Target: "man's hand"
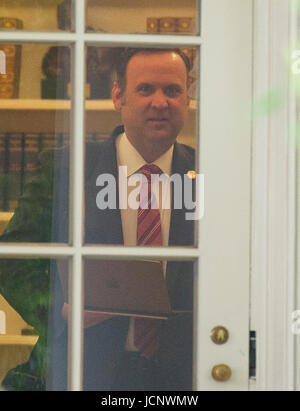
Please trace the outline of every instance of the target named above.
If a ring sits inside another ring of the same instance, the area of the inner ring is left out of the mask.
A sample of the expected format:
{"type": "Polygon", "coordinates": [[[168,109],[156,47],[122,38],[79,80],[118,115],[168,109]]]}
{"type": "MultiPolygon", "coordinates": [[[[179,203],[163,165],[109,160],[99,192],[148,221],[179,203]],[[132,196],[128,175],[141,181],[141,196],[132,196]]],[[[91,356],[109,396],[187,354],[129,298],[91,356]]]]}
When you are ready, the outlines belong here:
{"type": "MultiPolygon", "coordinates": [[[[88,311],[84,311],[84,328],[88,328],[92,326],[96,325],[112,317],[112,315],[110,314],[106,314],[95,312],[88,311]]],[[[62,310],[62,315],[64,319],[68,321],[69,315],[69,304],[65,303],[64,304],[62,310]]]]}

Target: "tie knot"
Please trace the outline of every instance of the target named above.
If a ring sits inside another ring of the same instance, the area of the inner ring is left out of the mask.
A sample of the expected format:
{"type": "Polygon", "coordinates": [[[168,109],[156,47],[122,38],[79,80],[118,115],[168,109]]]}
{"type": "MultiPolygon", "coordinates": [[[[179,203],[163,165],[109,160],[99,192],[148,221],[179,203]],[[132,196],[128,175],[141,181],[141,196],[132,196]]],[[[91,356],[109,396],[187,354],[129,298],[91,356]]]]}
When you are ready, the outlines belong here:
{"type": "Polygon", "coordinates": [[[153,164],[146,164],[148,165],[144,165],[140,170],[142,174],[146,176],[149,181],[150,179],[152,174],[162,174],[162,171],[157,165],[153,164]]]}

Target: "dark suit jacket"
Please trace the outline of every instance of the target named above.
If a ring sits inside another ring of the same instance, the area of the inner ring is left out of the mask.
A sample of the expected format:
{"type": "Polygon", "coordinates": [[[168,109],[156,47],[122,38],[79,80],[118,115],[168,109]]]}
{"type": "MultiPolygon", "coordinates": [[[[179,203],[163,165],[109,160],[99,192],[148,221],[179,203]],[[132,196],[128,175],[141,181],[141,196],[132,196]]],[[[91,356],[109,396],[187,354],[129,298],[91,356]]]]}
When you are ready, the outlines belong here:
{"type": "MultiPolygon", "coordinates": [[[[103,143],[91,143],[86,146],[85,195],[85,244],[123,244],[123,237],[120,210],[99,210],[96,205],[96,199],[99,189],[96,185],[96,179],[100,174],[109,173],[115,176],[116,182],[118,175],[115,142],[116,138],[124,129],[120,126],[114,132],[111,138],[103,143]]],[[[109,390],[116,376],[119,360],[123,352],[128,331],[129,320],[125,317],[116,317],[85,330],[84,353],[84,388],[90,390],[109,390]]],[[[192,316],[184,316],[164,323],[158,356],[161,367],[161,389],[179,390],[184,389],[191,389],[192,335],[192,316]]],[[[67,325],[61,317],[61,310],[63,299],[55,265],[52,263],[51,298],[52,309],[48,312],[49,326],[48,350],[51,354],[48,368],[47,389],[66,389],[67,351],[67,325]]],[[[53,200],[52,233],[52,242],[68,242],[68,229],[69,157],[66,151],[56,151],[55,158],[54,188],[56,188],[53,200]]],[[[193,264],[189,262],[169,262],[167,266],[167,284],[172,307],[176,309],[193,309],[193,264]]],[[[185,220],[185,209],[178,210],[172,209],[170,230],[169,245],[192,246],[194,241],[193,222],[185,220]]],[[[177,173],[182,176],[194,167],[194,151],[189,147],[175,143],[172,166],[172,174],[177,173]]],[[[21,233],[10,231],[1,241],[14,241],[21,233]]],[[[14,307],[14,290],[12,289],[10,301],[14,307]]],[[[33,241],[30,239],[23,236],[21,241],[33,241]]],[[[33,315],[29,322],[34,325],[33,315]]],[[[15,217],[22,215],[19,210],[15,217]]]]}

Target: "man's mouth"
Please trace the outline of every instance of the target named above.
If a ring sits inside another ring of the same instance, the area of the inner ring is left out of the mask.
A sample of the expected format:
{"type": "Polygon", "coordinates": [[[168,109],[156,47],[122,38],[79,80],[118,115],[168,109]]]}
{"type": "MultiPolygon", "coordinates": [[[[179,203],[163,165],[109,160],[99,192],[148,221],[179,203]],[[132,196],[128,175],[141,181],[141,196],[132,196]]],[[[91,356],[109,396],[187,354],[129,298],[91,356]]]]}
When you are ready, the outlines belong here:
{"type": "Polygon", "coordinates": [[[168,119],[163,117],[161,118],[149,118],[148,121],[155,122],[167,122],[168,120],[168,119]]]}

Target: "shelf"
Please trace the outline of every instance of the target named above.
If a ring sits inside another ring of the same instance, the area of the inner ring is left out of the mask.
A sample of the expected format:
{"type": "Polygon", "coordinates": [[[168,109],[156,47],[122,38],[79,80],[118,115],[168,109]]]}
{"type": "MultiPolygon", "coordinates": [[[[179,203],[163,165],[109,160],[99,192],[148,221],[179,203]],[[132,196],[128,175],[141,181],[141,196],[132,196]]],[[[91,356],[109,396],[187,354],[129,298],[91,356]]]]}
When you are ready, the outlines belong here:
{"type": "MultiPolygon", "coordinates": [[[[71,134],[71,100],[65,100],[25,99],[0,99],[0,108],[6,120],[0,123],[0,133],[62,133],[71,134]]],[[[86,100],[86,114],[85,119],[86,133],[99,133],[108,137],[114,128],[122,123],[121,112],[115,110],[112,100],[86,100]]],[[[195,146],[195,140],[197,120],[197,100],[191,100],[189,113],[180,137],[180,141],[190,145],[195,146]]]]}
{"type": "MultiPolygon", "coordinates": [[[[0,99],[0,110],[40,110],[53,111],[70,110],[71,106],[71,100],[65,100],[27,99],[0,99]]],[[[110,111],[114,110],[113,102],[110,100],[91,100],[86,102],[86,110],[95,110],[110,111]]]]}
{"type": "MultiPolygon", "coordinates": [[[[30,99],[0,99],[0,110],[22,110],[57,111],[70,110],[71,106],[71,100],[62,100],[30,99]]],[[[89,111],[115,111],[114,106],[112,100],[86,100],[86,109],[89,111]]],[[[196,110],[196,101],[192,100],[190,104],[190,110],[196,110]]]]}
{"type": "Polygon", "coordinates": [[[0,335],[0,346],[3,345],[25,346],[34,346],[36,343],[39,337],[37,336],[33,336],[13,335],[0,335]]]}

